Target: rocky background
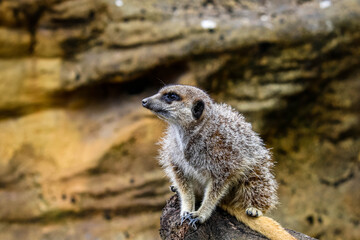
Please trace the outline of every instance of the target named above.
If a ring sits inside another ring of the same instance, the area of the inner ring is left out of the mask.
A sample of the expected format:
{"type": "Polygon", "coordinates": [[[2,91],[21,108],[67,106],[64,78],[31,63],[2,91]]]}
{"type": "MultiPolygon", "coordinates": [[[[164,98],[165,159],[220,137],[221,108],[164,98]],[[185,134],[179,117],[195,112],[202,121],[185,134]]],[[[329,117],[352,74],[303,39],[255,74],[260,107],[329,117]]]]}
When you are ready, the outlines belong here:
{"type": "Polygon", "coordinates": [[[270,214],[285,226],[320,239],[360,239],[360,123],[360,0],[186,0],[182,1],[168,0],[67,0],[0,0],[0,239],[70,239],[159,239],[160,212],[169,196],[168,183],[156,161],[157,144],[165,124],[141,107],[141,99],[154,93],[165,83],[176,82],[197,85],[207,90],[216,100],[227,102],[246,115],[271,148],[277,162],[276,175],[280,185],[279,193],[281,204],[270,214]]]}

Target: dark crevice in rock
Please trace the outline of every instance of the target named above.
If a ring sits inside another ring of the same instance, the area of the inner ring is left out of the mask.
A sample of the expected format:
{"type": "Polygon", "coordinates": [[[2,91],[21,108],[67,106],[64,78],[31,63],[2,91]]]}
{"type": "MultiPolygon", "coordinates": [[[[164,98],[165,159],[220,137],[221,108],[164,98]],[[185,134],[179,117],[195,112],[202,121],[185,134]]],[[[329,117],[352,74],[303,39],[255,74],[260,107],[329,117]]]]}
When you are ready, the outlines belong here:
{"type": "Polygon", "coordinates": [[[320,183],[322,183],[322,184],[336,188],[345,183],[352,180],[355,176],[354,172],[350,172],[348,175],[338,179],[334,181],[330,181],[326,179],[322,178],[319,179],[320,183]]]}
{"type": "Polygon", "coordinates": [[[36,172],[29,170],[30,165],[34,163],[32,160],[38,158],[32,145],[30,144],[23,144],[14,152],[12,156],[9,160],[8,167],[0,170],[0,188],[10,188],[14,186],[18,186],[30,179],[36,177],[36,172]]]}
{"type": "MultiPolygon", "coordinates": [[[[39,111],[40,111],[46,108],[45,104],[34,104],[30,105],[24,105],[13,107],[10,109],[1,109],[0,112],[0,121],[3,120],[5,120],[11,118],[18,118],[24,115],[39,111]]],[[[55,107],[56,104],[52,105],[55,107]]]]}
{"type": "Polygon", "coordinates": [[[63,51],[64,57],[64,59],[69,60],[73,60],[76,58],[76,54],[80,52],[85,52],[91,49],[92,47],[97,46],[102,46],[104,42],[98,41],[98,36],[103,32],[99,30],[93,30],[89,36],[81,37],[75,37],[71,38],[71,37],[68,38],[64,41],[60,43],[60,45],[63,51]]]}
{"type": "Polygon", "coordinates": [[[66,28],[83,27],[87,24],[94,20],[95,13],[93,10],[91,13],[90,11],[88,18],[79,18],[81,17],[75,18],[76,17],[70,18],[72,17],[68,18],[64,19],[65,18],[55,18],[57,17],[52,18],[51,22],[53,25],[46,26],[45,28],[48,29],[58,29],[60,24],[61,28],[66,28]]]}
{"type": "Polygon", "coordinates": [[[94,47],[99,46],[99,36],[103,33],[105,25],[103,19],[106,14],[107,9],[101,4],[95,8],[87,9],[87,13],[84,13],[79,16],[64,16],[62,11],[55,11],[49,8],[48,10],[50,18],[47,22],[43,22],[39,28],[54,32],[55,35],[60,28],[65,32],[65,36],[69,32],[69,37],[59,43],[64,55],[64,59],[74,59],[76,54],[81,52],[85,52],[94,47]],[[75,37],[71,36],[71,32],[82,32],[83,34],[75,37]]]}
{"type": "Polygon", "coordinates": [[[311,215],[307,217],[306,220],[310,225],[313,225],[314,223],[314,217],[311,215]]]}
{"type": "Polygon", "coordinates": [[[358,127],[354,127],[342,132],[341,132],[337,135],[334,137],[327,134],[319,134],[323,137],[322,138],[327,140],[333,144],[338,144],[346,139],[356,140],[360,134],[360,128],[358,127]]]}
{"type": "Polygon", "coordinates": [[[351,219],[352,224],[357,227],[360,225],[360,220],[358,219],[351,219]]]}
{"type": "Polygon", "coordinates": [[[299,122],[302,125],[310,125],[313,118],[308,116],[309,110],[312,107],[310,103],[315,101],[317,94],[313,94],[307,91],[294,95],[285,98],[287,105],[286,107],[281,109],[266,113],[265,115],[266,123],[266,128],[262,134],[266,140],[272,137],[269,136],[279,136],[277,137],[286,136],[288,129],[294,128],[299,122]],[[287,128],[281,127],[283,126],[287,126],[287,128]]]}
{"type": "Polygon", "coordinates": [[[268,53],[266,52],[272,49],[270,48],[273,48],[274,44],[270,42],[260,42],[258,45],[258,54],[261,55],[268,53]]]}
{"type": "MultiPolygon", "coordinates": [[[[141,199],[146,198],[150,199],[157,196],[162,195],[164,196],[168,194],[170,190],[166,189],[162,191],[156,192],[155,193],[154,188],[150,188],[152,189],[148,189],[148,190],[141,193],[137,194],[134,195],[134,199],[141,199]]],[[[164,183],[160,186],[162,186],[166,183],[164,183]]]]}
{"type": "Polygon", "coordinates": [[[17,185],[26,178],[26,175],[23,173],[19,173],[21,174],[18,174],[8,177],[4,181],[3,176],[0,176],[0,189],[4,189],[9,188],[15,185],[17,185]]]}
{"type": "Polygon", "coordinates": [[[184,39],[184,36],[180,35],[178,36],[171,37],[167,38],[164,38],[160,40],[156,41],[144,41],[139,43],[133,44],[124,45],[118,44],[113,44],[107,47],[111,48],[109,49],[123,50],[128,49],[132,49],[144,46],[151,46],[155,45],[168,43],[172,43],[178,40],[184,39]]]}
{"type": "Polygon", "coordinates": [[[123,75],[119,73],[108,74],[104,76],[101,81],[99,80],[92,82],[94,83],[89,82],[86,86],[81,86],[69,91],[63,91],[57,92],[52,95],[52,99],[67,99],[69,103],[74,99],[78,98],[82,99],[86,102],[91,102],[92,99],[102,99],[102,100],[120,96],[124,94],[129,94],[131,95],[138,94],[150,89],[154,89],[158,90],[158,88],[166,84],[176,81],[183,73],[187,71],[187,66],[184,60],[159,67],[154,68],[138,74],[135,73],[130,75],[123,75]],[[118,77],[124,78],[123,82],[115,82],[118,77]]]}
{"type": "Polygon", "coordinates": [[[85,86],[81,86],[69,91],[65,90],[51,93],[47,97],[47,102],[37,104],[23,105],[7,109],[4,108],[0,110],[0,121],[11,118],[17,118],[29,114],[49,109],[64,108],[70,108],[75,109],[101,103],[101,102],[112,101],[122,99],[126,100],[126,96],[139,94],[149,90],[155,94],[158,90],[158,89],[167,84],[174,82],[183,74],[188,71],[186,62],[181,61],[152,69],[132,78],[128,76],[129,80],[122,82],[118,82],[112,81],[119,75],[113,74],[104,76],[104,80],[90,83],[85,86]]]}
{"type": "Polygon", "coordinates": [[[27,19],[27,26],[29,33],[30,31],[31,40],[29,49],[29,53],[31,56],[34,52],[35,47],[36,43],[36,30],[38,26],[38,22],[40,18],[45,11],[46,10],[46,6],[42,5],[39,5],[35,12],[31,12],[27,11],[26,5],[22,10],[24,12],[27,19]]]}
{"type": "Polygon", "coordinates": [[[324,232],[322,232],[317,234],[313,237],[317,239],[322,239],[322,236],[324,236],[324,232]]]}
{"type": "Polygon", "coordinates": [[[39,217],[30,218],[24,219],[4,219],[0,220],[0,223],[15,224],[37,224],[35,223],[46,224],[56,222],[60,222],[65,221],[83,219],[87,219],[101,215],[103,215],[105,210],[109,214],[111,214],[112,218],[119,216],[123,217],[132,216],[145,212],[144,211],[145,208],[147,212],[156,212],[160,211],[163,207],[163,202],[158,204],[140,204],[135,207],[135,206],[107,209],[87,209],[79,211],[71,211],[73,210],[68,211],[64,210],[47,212],[47,213],[39,217]]]}
{"type": "Polygon", "coordinates": [[[110,210],[104,210],[103,215],[104,219],[109,220],[111,220],[112,217],[111,212],[110,210]]]}
{"type": "Polygon", "coordinates": [[[124,193],[136,190],[143,190],[147,188],[151,187],[151,189],[155,189],[160,186],[162,186],[166,183],[166,179],[162,179],[160,180],[155,180],[149,181],[141,185],[137,186],[133,186],[124,188],[120,190],[106,190],[105,192],[97,193],[84,193],[81,195],[86,196],[95,199],[101,199],[118,195],[124,194],[124,193]]]}
{"type": "Polygon", "coordinates": [[[82,38],[68,38],[60,44],[62,49],[64,52],[64,59],[70,60],[74,58],[75,57],[75,53],[85,51],[90,49],[90,47],[88,44],[90,40],[96,38],[96,37],[92,36],[94,37],[82,38]]]}
{"type": "MultiPolygon", "coordinates": [[[[323,70],[319,69],[319,78],[314,78],[307,88],[307,90],[284,98],[287,103],[285,108],[273,111],[266,114],[267,127],[268,131],[264,132],[265,138],[268,136],[284,136],[289,129],[302,126],[313,129],[313,133],[315,133],[321,124],[321,121],[329,122],[329,119],[323,119],[322,114],[318,108],[314,109],[315,103],[323,109],[321,110],[328,111],[333,109],[326,105],[322,104],[322,99],[327,88],[332,81],[330,80],[345,79],[355,73],[360,65],[360,63],[356,63],[358,64],[346,66],[349,68],[344,69],[330,79],[322,78],[321,79],[320,74],[323,70]],[[283,128],[282,126],[287,126],[287,128],[283,128]],[[296,109],[296,112],[293,110],[296,109]]],[[[356,135],[357,130],[352,129],[340,134],[340,136],[335,139],[329,139],[334,143],[348,137],[356,135]]],[[[323,61],[325,57],[320,57],[317,61],[323,61]]],[[[340,109],[344,112],[344,107],[340,109]]]]}
{"type": "Polygon", "coordinates": [[[315,1],[313,0],[298,0],[295,2],[299,5],[309,2],[315,1]]]}

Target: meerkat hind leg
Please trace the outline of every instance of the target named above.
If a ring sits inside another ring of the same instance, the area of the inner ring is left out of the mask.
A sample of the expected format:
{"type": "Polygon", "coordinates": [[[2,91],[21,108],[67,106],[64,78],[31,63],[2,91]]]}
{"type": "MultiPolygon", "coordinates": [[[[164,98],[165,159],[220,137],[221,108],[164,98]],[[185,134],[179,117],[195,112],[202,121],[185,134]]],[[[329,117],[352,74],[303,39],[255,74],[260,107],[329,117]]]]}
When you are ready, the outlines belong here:
{"type": "Polygon", "coordinates": [[[261,216],[263,215],[262,211],[258,209],[253,207],[250,207],[245,210],[247,211],[245,211],[248,216],[257,217],[261,216]]]}

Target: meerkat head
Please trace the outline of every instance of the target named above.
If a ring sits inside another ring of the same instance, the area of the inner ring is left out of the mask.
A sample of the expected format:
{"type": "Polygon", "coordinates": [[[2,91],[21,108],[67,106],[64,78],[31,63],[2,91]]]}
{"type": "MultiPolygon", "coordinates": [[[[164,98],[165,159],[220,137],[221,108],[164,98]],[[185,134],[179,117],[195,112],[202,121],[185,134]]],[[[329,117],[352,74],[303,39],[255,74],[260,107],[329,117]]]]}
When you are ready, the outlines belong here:
{"type": "Polygon", "coordinates": [[[177,124],[186,127],[194,124],[198,122],[203,120],[206,116],[211,106],[212,101],[210,97],[202,90],[192,86],[180,85],[172,85],[163,87],[157,94],[150,97],[146,98],[142,100],[142,105],[150,110],[156,114],[156,115],[170,123],[177,124]]]}

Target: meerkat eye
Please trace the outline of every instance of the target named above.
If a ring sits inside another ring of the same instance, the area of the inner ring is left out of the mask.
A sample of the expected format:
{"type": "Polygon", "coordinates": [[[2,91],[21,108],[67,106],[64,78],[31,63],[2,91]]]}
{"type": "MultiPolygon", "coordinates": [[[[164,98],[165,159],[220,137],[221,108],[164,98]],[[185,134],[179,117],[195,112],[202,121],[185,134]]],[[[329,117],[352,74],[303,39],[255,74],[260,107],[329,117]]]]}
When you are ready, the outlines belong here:
{"type": "Polygon", "coordinates": [[[179,101],[181,99],[179,95],[175,93],[169,93],[169,98],[174,101],[179,101]]]}
{"type": "Polygon", "coordinates": [[[169,104],[173,102],[174,101],[180,101],[181,99],[181,97],[177,94],[173,92],[168,92],[170,93],[167,93],[162,96],[162,100],[163,100],[167,103],[169,104]]]}

